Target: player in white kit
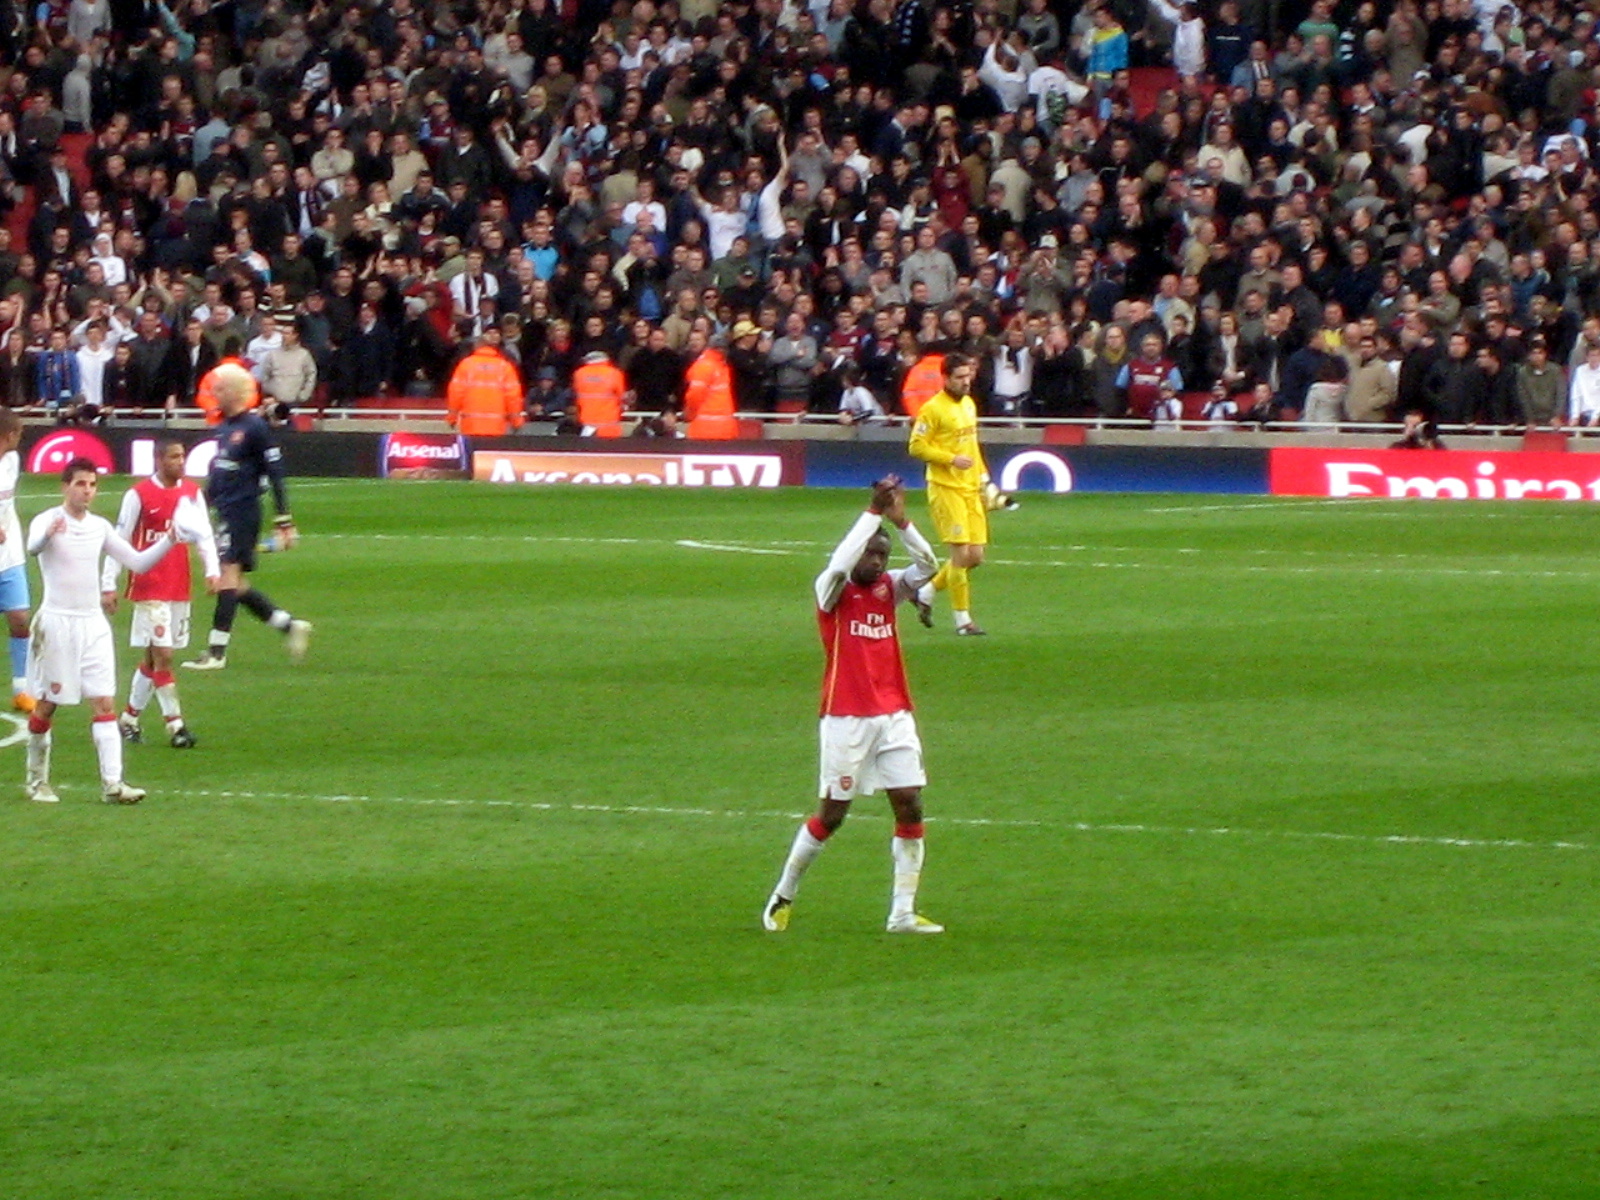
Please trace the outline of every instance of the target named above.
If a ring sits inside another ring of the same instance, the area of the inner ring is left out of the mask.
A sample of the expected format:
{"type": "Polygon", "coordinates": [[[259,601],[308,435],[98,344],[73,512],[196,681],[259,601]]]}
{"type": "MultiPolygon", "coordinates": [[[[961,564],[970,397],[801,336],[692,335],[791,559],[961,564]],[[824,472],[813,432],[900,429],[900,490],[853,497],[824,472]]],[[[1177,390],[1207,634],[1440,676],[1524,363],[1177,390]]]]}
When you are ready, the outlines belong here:
{"type": "Polygon", "coordinates": [[[98,487],[98,473],[92,461],[79,457],[63,471],[63,504],[40,513],[28,526],[27,551],[38,558],[43,579],[43,599],[33,620],[28,665],[30,689],[37,703],[28,725],[26,791],[31,800],[53,803],[59,799],[50,784],[51,722],[57,708],[87,700],[92,712],[92,735],[99,762],[105,802],[130,805],[144,799],[146,791],[127,785],[122,777],[122,741],[115,722],[115,653],[111,627],[102,608],[101,555],[109,555],[133,573],[147,572],[166,555],[178,539],[193,540],[192,523],[185,512],[175,513],[170,530],[143,551],[136,551],[105,519],[89,512],[98,487]]]}

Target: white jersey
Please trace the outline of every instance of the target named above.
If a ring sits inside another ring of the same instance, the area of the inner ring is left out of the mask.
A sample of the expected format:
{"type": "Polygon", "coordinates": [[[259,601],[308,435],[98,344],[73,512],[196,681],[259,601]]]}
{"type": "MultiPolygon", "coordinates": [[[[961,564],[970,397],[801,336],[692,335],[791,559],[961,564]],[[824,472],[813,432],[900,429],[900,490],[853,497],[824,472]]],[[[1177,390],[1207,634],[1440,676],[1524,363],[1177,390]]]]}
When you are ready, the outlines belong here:
{"type": "Polygon", "coordinates": [[[44,589],[40,612],[58,615],[101,616],[100,555],[109,555],[133,573],[143,573],[155,565],[175,543],[164,537],[142,552],[136,551],[105,519],[89,512],[79,519],[71,516],[63,506],[56,506],[36,516],[29,526],[27,550],[39,559],[44,589]],[[52,525],[65,519],[65,530],[52,535],[52,525]]]}
{"type": "Polygon", "coordinates": [[[25,546],[16,506],[16,493],[20,478],[20,457],[17,451],[13,450],[0,457],[0,529],[4,534],[4,541],[0,543],[0,572],[25,564],[25,546]]]}

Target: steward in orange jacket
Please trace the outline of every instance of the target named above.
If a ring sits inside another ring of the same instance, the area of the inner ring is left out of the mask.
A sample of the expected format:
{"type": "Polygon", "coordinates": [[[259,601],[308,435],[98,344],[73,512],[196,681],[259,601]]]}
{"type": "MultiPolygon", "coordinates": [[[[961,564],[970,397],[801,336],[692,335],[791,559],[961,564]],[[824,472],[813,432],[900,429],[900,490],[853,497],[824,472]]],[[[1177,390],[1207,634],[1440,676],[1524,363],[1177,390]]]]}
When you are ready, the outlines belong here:
{"type": "MultiPolygon", "coordinates": [[[[223,418],[214,389],[214,376],[218,367],[231,364],[250,374],[249,367],[244,360],[234,354],[223,358],[202,377],[196,389],[196,403],[202,409],[206,423],[210,425],[219,425],[223,418]]],[[[260,403],[260,390],[255,378],[251,375],[249,384],[246,410],[255,409],[260,403]]]]}
{"type": "Polygon", "coordinates": [[[595,351],[586,355],[584,362],[573,374],[573,388],[579,424],[593,429],[595,437],[610,438],[619,437],[623,434],[622,415],[625,408],[628,385],[623,371],[615,365],[603,351],[595,351]]]}
{"type": "MultiPolygon", "coordinates": [[[[716,348],[705,346],[686,371],[684,389],[684,414],[688,421],[687,436],[691,439],[732,439],[738,437],[738,423],[736,418],[732,371],[722,352],[716,348]]],[[[702,336],[693,336],[689,346],[691,350],[703,342],[702,336]]]]}
{"type": "Polygon", "coordinates": [[[499,328],[489,325],[475,350],[456,366],[448,386],[448,420],[462,435],[488,437],[504,436],[524,423],[523,388],[517,369],[499,350],[499,328]]]}
{"type": "Polygon", "coordinates": [[[907,415],[915,420],[923,405],[943,388],[943,355],[931,352],[923,355],[909,370],[902,385],[902,407],[907,415]]]}

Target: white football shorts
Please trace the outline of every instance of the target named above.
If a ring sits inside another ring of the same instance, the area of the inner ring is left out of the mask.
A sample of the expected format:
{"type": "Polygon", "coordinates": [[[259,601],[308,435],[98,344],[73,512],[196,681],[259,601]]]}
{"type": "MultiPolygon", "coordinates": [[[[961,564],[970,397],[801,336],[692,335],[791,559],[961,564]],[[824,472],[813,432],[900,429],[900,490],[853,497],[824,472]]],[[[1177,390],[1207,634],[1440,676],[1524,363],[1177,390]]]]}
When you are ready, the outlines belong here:
{"type": "Polygon", "coordinates": [[[60,705],[76,705],[85,697],[113,697],[116,693],[114,640],[110,624],[103,615],[68,615],[40,611],[33,619],[28,661],[29,688],[35,697],[60,705]]]}
{"type": "Polygon", "coordinates": [[[905,710],[875,717],[825,716],[820,721],[821,770],[819,796],[844,802],[883,789],[922,787],[926,784],[920,740],[912,712],[905,710]]]}
{"type": "Polygon", "coordinates": [[[186,648],[190,642],[191,606],[189,601],[170,601],[147,600],[134,602],[134,613],[130,636],[130,645],[134,647],[158,647],[180,649],[186,648]]]}

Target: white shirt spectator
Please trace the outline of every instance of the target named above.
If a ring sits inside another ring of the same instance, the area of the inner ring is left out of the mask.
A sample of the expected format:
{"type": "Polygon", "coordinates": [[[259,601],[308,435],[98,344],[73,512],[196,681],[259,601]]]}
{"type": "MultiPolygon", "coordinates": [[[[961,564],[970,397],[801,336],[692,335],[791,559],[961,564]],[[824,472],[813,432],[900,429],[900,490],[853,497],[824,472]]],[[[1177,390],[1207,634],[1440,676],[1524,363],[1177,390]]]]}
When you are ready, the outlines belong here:
{"type": "Polygon", "coordinates": [[[1057,66],[1045,65],[1034,70],[1027,79],[1027,94],[1035,98],[1037,118],[1041,124],[1053,127],[1055,123],[1049,111],[1053,96],[1063,96],[1065,105],[1070,106],[1080,103],[1089,95],[1088,89],[1082,84],[1075,81],[1057,66]]]}
{"type": "Polygon", "coordinates": [[[1572,370],[1569,391],[1568,421],[1574,424],[1580,423],[1593,424],[1600,416],[1600,368],[1586,362],[1572,370]]]}
{"type": "Polygon", "coordinates": [[[282,333],[275,330],[270,337],[264,334],[259,334],[250,340],[246,347],[244,357],[251,366],[251,373],[259,383],[262,378],[262,372],[267,356],[273,351],[281,347],[283,343],[282,333]]]}
{"type": "Polygon", "coordinates": [[[450,280],[449,289],[457,308],[468,317],[477,320],[482,299],[486,296],[497,299],[499,291],[499,283],[496,277],[486,272],[482,276],[475,278],[465,271],[450,280]]]}
{"type": "Polygon", "coordinates": [[[1015,350],[1003,345],[995,353],[993,394],[997,400],[1014,400],[1027,395],[1031,390],[1033,363],[1033,353],[1026,345],[1015,350]]]}
{"type": "Polygon", "coordinates": [[[707,227],[707,238],[712,262],[730,254],[734,239],[747,233],[748,219],[745,213],[737,208],[731,212],[717,206],[702,204],[701,211],[707,227]]]}
{"type": "Polygon", "coordinates": [[[859,384],[853,387],[846,388],[841,396],[839,408],[841,415],[847,415],[854,424],[866,423],[884,419],[885,414],[879,402],[870,390],[859,384]]]}
{"type": "Polygon", "coordinates": [[[1164,0],[1152,0],[1153,5],[1163,18],[1174,26],[1173,63],[1180,76],[1198,76],[1205,72],[1206,65],[1205,27],[1202,19],[1198,16],[1186,20],[1183,16],[1181,4],[1176,6],[1164,0]]]}
{"type": "Polygon", "coordinates": [[[1028,94],[1028,83],[1033,67],[1030,55],[1019,59],[1008,48],[1003,62],[998,53],[1000,43],[994,42],[989,46],[979,71],[980,79],[994,89],[1006,111],[1014,112],[1025,104],[1028,94]]]}
{"type": "Polygon", "coordinates": [[[86,345],[75,352],[80,375],[80,390],[85,402],[98,407],[103,404],[103,387],[105,366],[113,358],[113,351],[109,342],[103,342],[98,349],[86,345]]]}
{"type": "Polygon", "coordinates": [[[667,223],[667,215],[664,205],[657,201],[646,202],[635,200],[626,205],[623,211],[623,222],[629,226],[638,226],[640,212],[648,211],[653,221],[651,229],[658,231],[666,229],[667,223]]]}

